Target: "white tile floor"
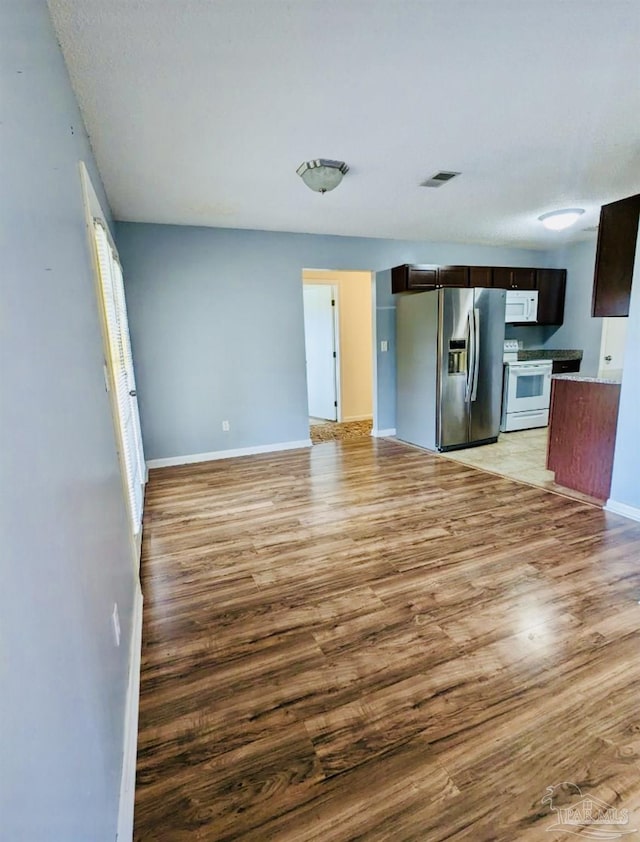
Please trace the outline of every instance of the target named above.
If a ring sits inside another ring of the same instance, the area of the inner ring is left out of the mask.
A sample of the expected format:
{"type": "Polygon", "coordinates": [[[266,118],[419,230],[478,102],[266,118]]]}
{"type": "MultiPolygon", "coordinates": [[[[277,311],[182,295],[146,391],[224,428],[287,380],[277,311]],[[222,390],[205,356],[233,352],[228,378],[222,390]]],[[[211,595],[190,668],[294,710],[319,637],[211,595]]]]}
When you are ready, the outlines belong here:
{"type": "Polygon", "coordinates": [[[501,433],[497,443],[448,452],[441,455],[453,460],[508,477],[587,501],[594,502],[581,493],[558,486],[554,481],[554,473],[546,469],[546,462],[548,427],[529,430],[501,433]]]}

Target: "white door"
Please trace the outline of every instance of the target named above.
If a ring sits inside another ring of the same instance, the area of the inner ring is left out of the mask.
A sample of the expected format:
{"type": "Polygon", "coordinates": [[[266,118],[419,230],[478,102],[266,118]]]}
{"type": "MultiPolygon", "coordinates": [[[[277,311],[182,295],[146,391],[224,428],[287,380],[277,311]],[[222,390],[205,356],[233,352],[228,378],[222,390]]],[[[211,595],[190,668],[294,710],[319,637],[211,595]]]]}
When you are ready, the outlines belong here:
{"type": "Polygon", "coordinates": [[[620,379],[622,375],[628,319],[623,317],[603,318],[602,335],[598,376],[603,378],[620,379]]]}
{"type": "Polygon", "coordinates": [[[304,308],[304,319],[309,416],[337,421],[336,354],[335,329],[335,300],[333,287],[329,285],[311,284],[303,284],[304,308]]]}

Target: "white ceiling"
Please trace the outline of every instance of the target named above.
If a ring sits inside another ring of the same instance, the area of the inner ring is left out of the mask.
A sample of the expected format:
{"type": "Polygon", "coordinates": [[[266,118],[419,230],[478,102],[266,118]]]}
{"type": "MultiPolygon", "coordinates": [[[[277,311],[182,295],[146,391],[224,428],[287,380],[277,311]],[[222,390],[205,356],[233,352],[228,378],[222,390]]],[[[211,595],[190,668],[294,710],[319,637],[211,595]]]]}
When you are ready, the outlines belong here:
{"type": "Polygon", "coordinates": [[[640,2],[636,0],[212,0],[48,0],[116,219],[440,241],[506,243],[542,248],[588,236],[582,229],[598,224],[599,205],[640,191],[640,2]],[[301,161],[319,157],[345,160],[352,169],[335,191],[323,196],[309,190],[295,173],[301,161]],[[547,233],[536,217],[547,210],[576,205],[588,210],[573,232],[547,233]],[[418,184],[439,169],[462,171],[462,176],[436,190],[418,184]]]}

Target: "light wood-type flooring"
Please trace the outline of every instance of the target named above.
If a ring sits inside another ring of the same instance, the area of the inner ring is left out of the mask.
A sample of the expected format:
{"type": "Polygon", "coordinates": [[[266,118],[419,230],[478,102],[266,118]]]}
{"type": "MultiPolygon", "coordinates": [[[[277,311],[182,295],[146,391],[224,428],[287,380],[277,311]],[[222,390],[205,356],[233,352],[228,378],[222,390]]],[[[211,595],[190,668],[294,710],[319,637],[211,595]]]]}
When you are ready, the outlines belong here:
{"type": "Polygon", "coordinates": [[[489,840],[534,842],[577,838],[564,830],[546,832],[559,818],[551,807],[577,805],[579,790],[618,809],[622,831],[640,828],[640,525],[594,507],[391,441],[368,439],[332,442],[301,450],[152,471],[147,493],[142,565],[144,616],[135,840],[139,842],[222,842],[228,840],[291,842],[489,840]]]}

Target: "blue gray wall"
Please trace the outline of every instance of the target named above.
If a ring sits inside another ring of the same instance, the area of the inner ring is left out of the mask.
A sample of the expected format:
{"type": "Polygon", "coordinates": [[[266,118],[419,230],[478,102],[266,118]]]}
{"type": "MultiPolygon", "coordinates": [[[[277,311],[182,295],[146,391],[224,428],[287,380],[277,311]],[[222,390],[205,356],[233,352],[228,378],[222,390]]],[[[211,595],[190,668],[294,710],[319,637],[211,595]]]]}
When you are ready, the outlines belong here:
{"type": "Polygon", "coordinates": [[[567,288],[564,324],[552,333],[545,346],[549,348],[578,348],[584,351],[580,374],[596,376],[598,372],[602,329],[602,319],[591,317],[592,296],[595,263],[596,241],[595,235],[592,240],[576,244],[559,250],[553,254],[552,266],[567,268],[567,288]]]}
{"type": "MultiPolygon", "coordinates": [[[[146,456],[155,459],[308,439],[301,269],[383,270],[400,263],[432,263],[547,265],[545,253],[527,250],[358,238],[128,223],[116,223],[116,239],[123,264],[146,456]],[[230,420],[230,432],[222,433],[221,420],[230,420]]],[[[376,293],[378,428],[385,429],[395,427],[395,310],[388,280],[378,282],[376,293]],[[389,353],[378,352],[381,339],[390,341],[389,353]]]]}
{"type": "Polygon", "coordinates": [[[627,335],[615,451],[614,466],[610,496],[611,501],[635,508],[640,516],[640,449],[638,442],[640,435],[640,233],[637,243],[627,335]]]}
{"type": "Polygon", "coordinates": [[[104,384],[102,346],[83,212],[77,161],[84,158],[101,190],[86,135],[44,0],[3,0],[0,22],[0,65],[2,101],[0,200],[2,328],[0,334],[3,399],[0,403],[2,458],[0,664],[0,838],[19,842],[114,842],[116,831],[134,581],[125,510],[109,405],[104,384]],[[122,645],[116,649],[109,620],[114,602],[120,606],[122,645]]]}
{"type": "Polygon", "coordinates": [[[562,349],[581,349],[584,353],[580,372],[589,376],[596,376],[598,371],[602,323],[601,318],[592,318],[591,313],[592,293],[595,262],[596,239],[595,235],[591,240],[562,248],[547,253],[549,267],[567,268],[567,286],[564,323],[561,327],[547,326],[506,327],[506,337],[522,340],[524,347],[533,348],[562,349]]]}

